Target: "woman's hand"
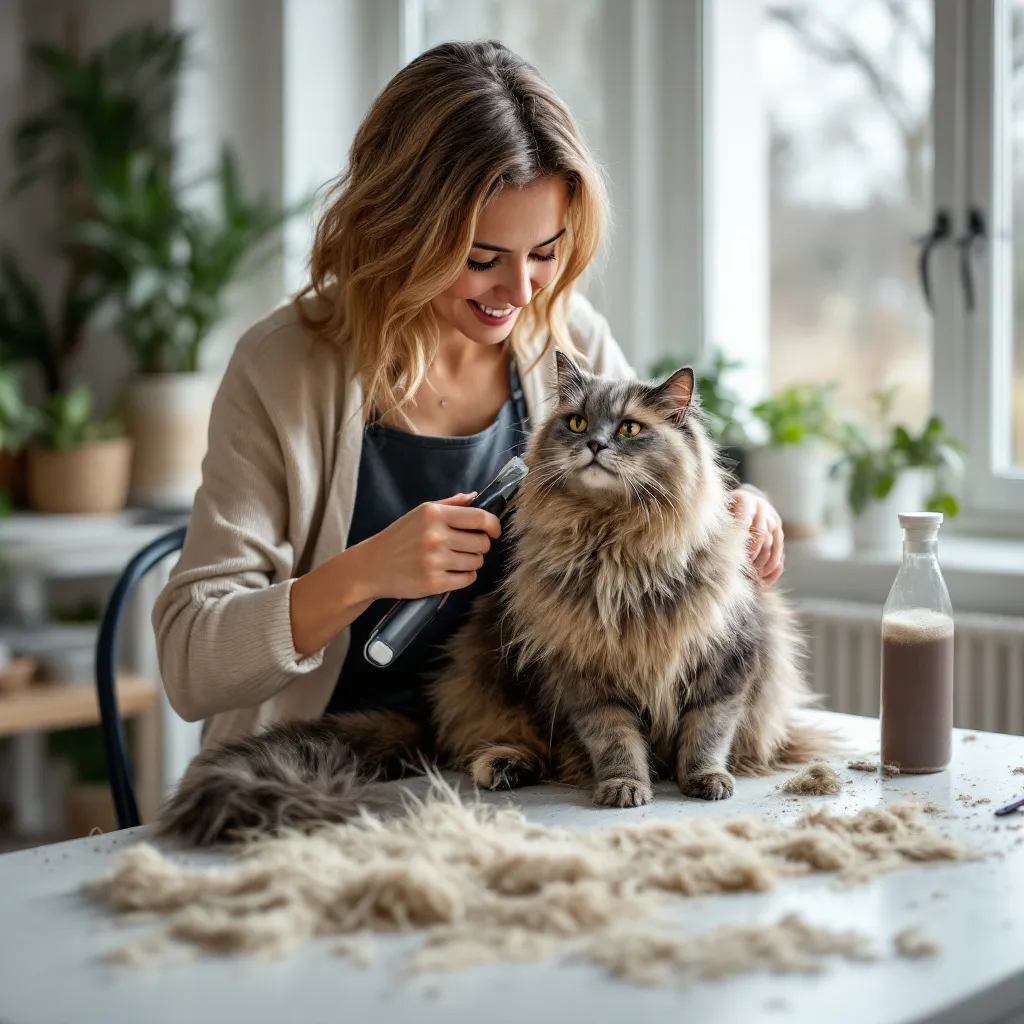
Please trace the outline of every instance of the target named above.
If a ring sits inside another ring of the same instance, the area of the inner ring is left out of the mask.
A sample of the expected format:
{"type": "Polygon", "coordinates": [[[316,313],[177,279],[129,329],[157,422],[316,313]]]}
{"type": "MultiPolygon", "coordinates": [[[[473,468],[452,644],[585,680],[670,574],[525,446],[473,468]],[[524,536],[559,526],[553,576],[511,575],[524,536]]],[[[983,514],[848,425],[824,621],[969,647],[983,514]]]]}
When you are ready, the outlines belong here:
{"type": "Polygon", "coordinates": [[[345,550],[292,583],[289,610],[293,644],[298,655],[309,656],[322,649],[378,598],[417,598],[460,589],[472,584],[492,541],[500,536],[500,523],[496,516],[483,510],[464,507],[476,496],[460,494],[442,501],[422,504],[377,534],[345,550]]]}
{"type": "Polygon", "coordinates": [[[500,536],[501,528],[497,516],[483,510],[465,507],[476,497],[475,493],[456,495],[443,500],[420,505],[382,531],[350,549],[353,558],[357,558],[368,571],[363,573],[368,598],[418,598],[464,588],[473,583],[493,540],[500,536]]]}
{"type": "Polygon", "coordinates": [[[749,528],[748,550],[756,573],[765,585],[773,584],[781,575],[784,567],[784,537],[780,518],[768,500],[750,490],[739,489],[729,493],[729,506],[735,517],[749,528]]]}

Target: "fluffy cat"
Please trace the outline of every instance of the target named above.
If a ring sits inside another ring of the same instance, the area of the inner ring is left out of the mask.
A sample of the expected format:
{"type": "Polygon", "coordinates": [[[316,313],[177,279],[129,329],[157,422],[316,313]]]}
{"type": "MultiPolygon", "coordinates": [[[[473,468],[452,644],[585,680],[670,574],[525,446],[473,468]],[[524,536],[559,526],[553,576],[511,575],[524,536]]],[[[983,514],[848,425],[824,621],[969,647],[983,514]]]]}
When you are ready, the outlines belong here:
{"type": "Polygon", "coordinates": [[[553,778],[590,787],[599,806],[638,806],[653,799],[652,774],[674,777],[686,796],[715,801],[733,795],[733,772],[766,773],[785,763],[803,762],[829,747],[826,737],[794,724],[791,713],[811,698],[798,664],[800,644],[791,613],[778,592],[757,582],[747,556],[747,530],[727,510],[727,481],[701,423],[692,370],[684,368],[659,385],[592,377],[557,352],[557,405],[532,437],[525,458],[530,468],[509,527],[513,541],[510,569],[498,590],[478,601],[470,618],[451,640],[445,667],[431,690],[432,721],[418,724],[390,711],[340,715],[309,723],[287,723],[200,753],[160,816],[158,832],[197,844],[229,840],[246,832],[304,828],[347,819],[369,797],[365,781],[396,776],[424,759],[466,771],[482,787],[509,788],[553,778]]]}

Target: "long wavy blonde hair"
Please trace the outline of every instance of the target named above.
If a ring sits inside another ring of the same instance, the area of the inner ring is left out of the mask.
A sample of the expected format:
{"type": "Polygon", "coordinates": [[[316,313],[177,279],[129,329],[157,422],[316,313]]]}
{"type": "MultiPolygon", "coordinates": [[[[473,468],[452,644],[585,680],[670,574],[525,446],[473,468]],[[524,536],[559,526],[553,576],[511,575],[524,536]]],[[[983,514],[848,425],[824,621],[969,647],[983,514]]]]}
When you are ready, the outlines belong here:
{"type": "Polygon", "coordinates": [[[319,296],[324,314],[301,313],[308,327],[324,340],[342,347],[363,383],[368,417],[401,410],[421,386],[438,347],[438,326],[429,302],[453,284],[465,268],[480,211],[501,189],[522,187],[544,176],[562,175],[570,190],[565,239],[555,279],[522,312],[510,340],[518,360],[538,360],[552,345],[573,352],[565,321],[571,288],[596,255],[606,220],[607,200],[601,176],[569,111],[536,69],[499,42],[449,42],[430,49],[399,71],[374,102],[354,138],[347,171],[332,187],[316,233],[310,264],[311,281],[300,297],[319,296]]]}

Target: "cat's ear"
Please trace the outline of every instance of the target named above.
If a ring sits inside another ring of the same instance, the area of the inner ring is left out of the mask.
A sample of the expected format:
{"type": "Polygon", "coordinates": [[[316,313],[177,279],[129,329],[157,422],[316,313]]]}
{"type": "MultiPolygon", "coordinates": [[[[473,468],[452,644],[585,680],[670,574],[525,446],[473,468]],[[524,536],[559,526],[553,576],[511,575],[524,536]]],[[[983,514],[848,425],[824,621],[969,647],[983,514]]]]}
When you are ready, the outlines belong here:
{"type": "Polygon", "coordinates": [[[690,407],[695,387],[695,377],[692,368],[684,367],[674,373],[664,382],[655,389],[655,393],[674,409],[673,417],[677,423],[681,423],[685,420],[686,414],[690,407]]]}
{"type": "Polygon", "coordinates": [[[563,351],[555,350],[556,384],[559,397],[563,402],[584,396],[585,384],[581,371],[563,351]]]}

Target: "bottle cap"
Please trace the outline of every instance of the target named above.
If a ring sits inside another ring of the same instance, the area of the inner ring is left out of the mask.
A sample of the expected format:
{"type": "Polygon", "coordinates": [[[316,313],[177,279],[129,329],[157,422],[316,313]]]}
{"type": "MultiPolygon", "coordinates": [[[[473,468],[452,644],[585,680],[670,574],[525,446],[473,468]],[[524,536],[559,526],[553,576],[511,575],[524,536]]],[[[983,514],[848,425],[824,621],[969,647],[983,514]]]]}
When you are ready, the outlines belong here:
{"type": "Polygon", "coordinates": [[[932,529],[937,528],[943,523],[943,514],[939,512],[909,512],[907,513],[899,513],[900,526],[905,529],[932,529]]]}

